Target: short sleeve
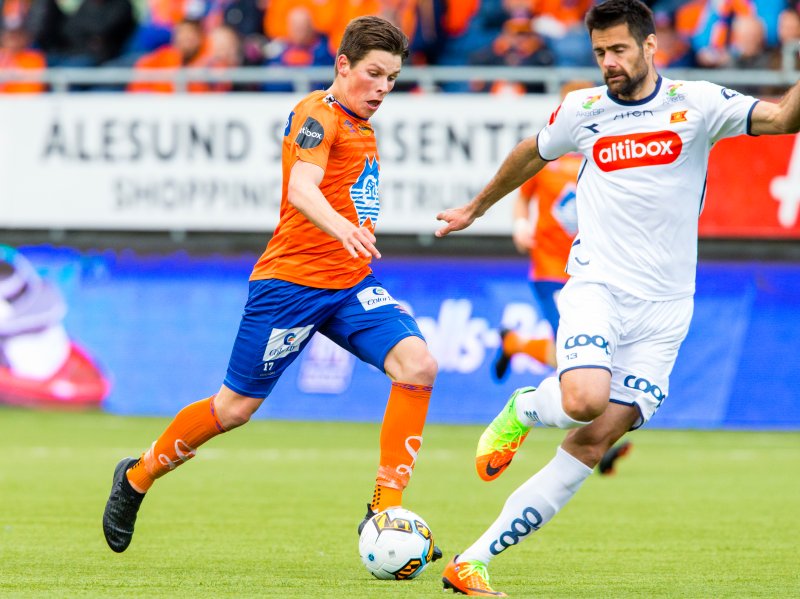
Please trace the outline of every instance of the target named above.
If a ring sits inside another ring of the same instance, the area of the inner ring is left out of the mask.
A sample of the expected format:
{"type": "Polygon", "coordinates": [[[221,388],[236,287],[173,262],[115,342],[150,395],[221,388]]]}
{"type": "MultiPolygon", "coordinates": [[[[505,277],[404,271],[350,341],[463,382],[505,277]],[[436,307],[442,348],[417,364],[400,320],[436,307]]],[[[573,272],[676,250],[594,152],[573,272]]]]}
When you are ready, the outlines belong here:
{"type": "Polygon", "coordinates": [[[709,137],[713,143],[725,138],[739,135],[750,134],[752,111],[758,100],[750,96],[744,95],[736,91],[708,82],[704,82],[703,93],[703,99],[705,107],[705,119],[709,137]]]}
{"type": "Polygon", "coordinates": [[[537,145],[540,157],[545,160],[552,161],[567,153],[577,151],[573,138],[570,125],[568,119],[569,109],[565,108],[569,96],[568,96],[551,115],[547,124],[539,133],[537,137],[537,145]]]}
{"type": "Polygon", "coordinates": [[[313,106],[304,111],[299,111],[290,118],[294,121],[289,128],[289,134],[294,145],[297,159],[306,162],[314,164],[325,170],[326,169],[331,147],[335,140],[337,133],[337,120],[334,110],[320,101],[319,105],[313,106]]]}

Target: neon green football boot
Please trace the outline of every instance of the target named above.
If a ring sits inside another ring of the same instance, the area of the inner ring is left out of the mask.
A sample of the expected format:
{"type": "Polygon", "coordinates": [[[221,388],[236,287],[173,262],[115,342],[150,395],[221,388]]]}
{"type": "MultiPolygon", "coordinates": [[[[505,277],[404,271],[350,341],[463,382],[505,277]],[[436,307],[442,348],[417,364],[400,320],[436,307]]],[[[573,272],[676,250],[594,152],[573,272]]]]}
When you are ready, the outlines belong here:
{"type": "Polygon", "coordinates": [[[476,455],[476,467],[479,477],[487,482],[495,479],[508,467],[531,428],[522,424],[516,414],[516,399],[520,394],[535,391],[536,387],[522,387],[513,393],[503,409],[488,426],[479,439],[476,455]]]}

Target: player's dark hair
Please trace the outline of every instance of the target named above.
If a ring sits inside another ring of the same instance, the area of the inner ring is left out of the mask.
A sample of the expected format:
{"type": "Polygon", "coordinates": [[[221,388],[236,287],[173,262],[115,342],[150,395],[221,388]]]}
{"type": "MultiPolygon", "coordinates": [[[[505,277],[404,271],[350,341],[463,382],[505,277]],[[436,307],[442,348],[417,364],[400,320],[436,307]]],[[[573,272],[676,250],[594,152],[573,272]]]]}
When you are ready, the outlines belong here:
{"type": "Polygon", "coordinates": [[[409,42],[405,34],[397,27],[387,20],[377,16],[364,16],[353,19],[347,26],[337,52],[337,56],[343,54],[347,57],[351,65],[355,65],[365,57],[371,50],[381,50],[400,56],[403,61],[409,56],[409,42]]]}
{"type": "Polygon", "coordinates": [[[649,35],[655,33],[655,25],[653,13],[649,7],[639,0],[606,0],[593,6],[586,14],[585,23],[590,35],[596,29],[604,30],[622,24],[627,24],[630,33],[640,46],[649,35]]]}

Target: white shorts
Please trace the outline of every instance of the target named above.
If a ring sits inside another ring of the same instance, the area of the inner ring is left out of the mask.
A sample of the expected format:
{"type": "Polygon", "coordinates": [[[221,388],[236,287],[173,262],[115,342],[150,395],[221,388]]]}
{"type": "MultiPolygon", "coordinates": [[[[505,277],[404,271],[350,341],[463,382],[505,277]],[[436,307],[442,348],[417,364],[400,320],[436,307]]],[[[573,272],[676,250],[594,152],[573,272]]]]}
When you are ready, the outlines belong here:
{"type": "Polygon", "coordinates": [[[610,402],[638,407],[640,416],[633,428],[638,428],[648,421],[667,397],[669,389],[669,378],[681,344],[686,336],[693,313],[693,296],[665,301],[649,301],[638,298],[616,287],[571,278],[566,284],[559,297],[560,321],[557,338],[557,358],[559,379],[564,372],[577,368],[604,368],[612,374],[610,402]]]}

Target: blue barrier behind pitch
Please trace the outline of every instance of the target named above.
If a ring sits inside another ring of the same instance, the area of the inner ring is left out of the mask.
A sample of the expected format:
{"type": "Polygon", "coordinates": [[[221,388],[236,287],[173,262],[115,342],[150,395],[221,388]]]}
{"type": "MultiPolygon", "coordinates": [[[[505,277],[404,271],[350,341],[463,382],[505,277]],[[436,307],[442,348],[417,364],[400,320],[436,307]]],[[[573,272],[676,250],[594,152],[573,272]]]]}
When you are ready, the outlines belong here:
{"type": "MultiPolygon", "coordinates": [[[[56,280],[64,292],[70,309],[65,323],[70,335],[98,359],[112,379],[113,389],[103,408],[114,413],[172,415],[186,404],[215,393],[222,381],[247,292],[247,281],[255,256],[198,258],[182,254],[146,258],[129,252],[86,253],[33,246],[22,250],[44,275],[56,280]]],[[[671,378],[669,397],[648,426],[667,428],[721,428],[800,429],[800,366],[795,341],[800,338],[800,265],[700,263],[694,319],[671,378]]],[[[513,360],[511,377],[503,385],[492,382],[488,371],[499,341],[497,329],[501,321],[534,332],[547,333],[525,279],[527,265],[524,259],[384,258],[374,264],[375,273],[394,297],[412,309],[441,367],[429,413],[429,422],[482,424],[491,420],[514,388],[539,382],[550,370],[525,357],[513,360]]],[[[382,417],[389,386],[386,376],[319,337],[290,368],[260,410],[259,418],[378,421],[382,417]]]]}

